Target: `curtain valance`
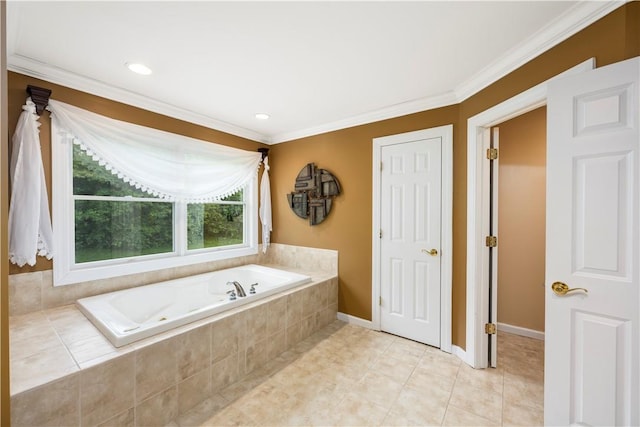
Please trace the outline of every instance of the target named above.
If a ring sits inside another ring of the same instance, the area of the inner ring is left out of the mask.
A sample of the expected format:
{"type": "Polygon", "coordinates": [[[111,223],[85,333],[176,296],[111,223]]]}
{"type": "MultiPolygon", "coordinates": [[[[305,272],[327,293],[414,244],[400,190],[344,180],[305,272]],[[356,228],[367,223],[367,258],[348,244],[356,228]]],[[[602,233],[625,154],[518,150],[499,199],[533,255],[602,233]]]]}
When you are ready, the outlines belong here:
{"type": "Polygon", "coordinates": [[[217,201],[237,192],[256,176],[261,159],[261,154],[224,146],[109,118],[51,99],[48,108],[52,114],[52,120],[64,137],[78,145],[108,170],[137,188],[167,200],[194,203],[203,203],[217,201]]]}

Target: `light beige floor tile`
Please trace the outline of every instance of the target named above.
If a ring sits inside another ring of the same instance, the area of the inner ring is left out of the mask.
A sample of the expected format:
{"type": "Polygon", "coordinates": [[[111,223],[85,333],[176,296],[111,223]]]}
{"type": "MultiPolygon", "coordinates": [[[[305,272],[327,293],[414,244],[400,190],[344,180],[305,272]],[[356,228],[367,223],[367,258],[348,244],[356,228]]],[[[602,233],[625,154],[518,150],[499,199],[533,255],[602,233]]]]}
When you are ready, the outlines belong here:
{"type": "Polygon", "coordinates": [[[503,422],[505,426],[540,426],[544,425],[544,418],[542,410],[522,405],[506,403],[503,414],[503,422]]]}
{"type": "MultiPolygon", "coordinates": [[[[392,426],[403,427],[407,426],[416,427],[429,425],[423,422],[414,420],[408,418],[406,414],[395,413],[392,409],[387,415],[383,421],[381,425],[384,426],[392,426]]],[[[432,425],[440,425],[439,423],[431,424],[432,425]]]]}
{"type": "Polygon", "coordinates": [[[424,370],[443,376],[454,377],[456,376],[461,365],[461,360],[455,356],[442,352],[433,352],[429,351],[424,354],[418,364],[418,368],[424,370]]]}
{"type": "Polygon", "coordinates": [[[463,427],[470,426],[497,426],[501,424],[491,421],[472,413],[456,407],[452,405],[448,405],[444,421],[442,425],[445,426],[459,426],[463,427]]]}
{"type": "Polygon", "coordinates": [[[250,417],[234,406],[230,406],[223,409],[201,425],[206,426],[255,426],[260,424],[252,419],[250,417]]]}
{"type": "Polygon", "coordinates": [[[427,425],[437,425],[441,424],[445,414],[446,407],[451,395],[450,391],[444,390],[437,387],[414,389],[410,387],[405,387],[400,394],[391,408],[391,412],[395,414],[403,414],[409,419],[427,425]]]}
{"type": "Polygon", "coordinates": [[[378,405],[370,401],[364,400],[358,395],[354,393],[346,396],[336,408],[335,412],[336,416],[334,420],[336,425],[341,426],[361,426],[380,425],[388,413],[388,409],[380,405],[378,405]]]}
{"type": "Polygon", "coordinates": [[[436,387],[442,390],[450,392],[453,388],[456,379],[456,375],[450,376],[441,375],[420,368],[416,368],[404,386],[420,390],[436,387]]]}
{"type": "Polygon", "coordinates": [[[465,384],[456,382],[451,397],[450,404],[459,408],[464,408],[468,411],[498,424],[502,422],[502,397],[489,389],[476,388],[465,384]]]}
{"type": "Polygon", "coordinates": [[[507,373],[505,374],[504,387],[504,399],[505,403],[527,406],[538,409],[539,411],[543,411],[544,397],[544,387],[541,382],[527,379],[507,373]]]}
{"type": "Polygon", "coordinates": [[[179,418],[178,425],[261,425],[265,426],[396,425],[500,425],[504,414],[504,422],[528,425],[542,422],[542,407],[536,404],[542,392],[544,346],[527,338],[504,335],[499,337],[499,355],[500,369],[474,370],[455,357],[437,349],[391,335],[373,331],[336,321],[296,345],[256,372],[257,376],[245,378],[224,390],[217,403],[207,400],[179,418]],[[527,401],[535,405],[527,407],[527,401]]]}
{"type": "Polygon", "coordinates": [[[386,376],[375,372],[370,372],[365,375],[361,381],[354,385],[353,392],[357,394],[362,398],[386,408],[389,409],[400,393],[403,387],[402,383],[397,382],[386,376]]]}
{"type": "Polygon", "coordinates": [[[391,356],[379,357],[370,367],[370,371],[376,372],[385,375],[398,382],[405,383],[409,378],[415,369],[415,365],[405,364],[391,356]]]}
{"type": "Polygon", "coordinates": [[[475,369],[463,363],[458,371],[457,382],[466,384],[478,388],[491,390],[502,395],[503,391],[504,377],[504,369],[499,368],[475,369]]]}

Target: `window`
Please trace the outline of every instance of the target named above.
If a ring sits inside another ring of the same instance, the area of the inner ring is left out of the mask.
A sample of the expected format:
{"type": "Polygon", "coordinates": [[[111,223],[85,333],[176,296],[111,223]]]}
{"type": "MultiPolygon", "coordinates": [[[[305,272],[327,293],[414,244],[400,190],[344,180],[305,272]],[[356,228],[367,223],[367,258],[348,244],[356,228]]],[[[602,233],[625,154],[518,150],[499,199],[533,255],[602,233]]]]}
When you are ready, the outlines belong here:
{"type": "Polygon", "coordinates": [[[54,285],[61,285],[148,271],[257,253],[257,176],[243,189],[217,202],[201,203],[170,202],[136,188],[114,175],[77,145],[59,138],[53,145],[54,175],[53,201],[54,207],[54,236],[56,244],[56,256],[54,260],[54,285]]]}

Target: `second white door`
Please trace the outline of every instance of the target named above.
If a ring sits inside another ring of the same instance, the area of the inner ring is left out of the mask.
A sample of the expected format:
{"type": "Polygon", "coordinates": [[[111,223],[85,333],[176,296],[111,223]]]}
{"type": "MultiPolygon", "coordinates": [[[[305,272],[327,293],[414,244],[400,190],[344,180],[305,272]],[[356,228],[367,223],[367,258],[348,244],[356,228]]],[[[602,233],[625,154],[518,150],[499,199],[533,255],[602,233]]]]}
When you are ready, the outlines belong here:
{"type": "Polygon", "coordinates": [[[442,147],[442,137],[409,141],[382,147],[381,196],[380,214],[381,234],[380,256],[381,300],[381,329],[388,332],[440,348],[441,272],[441,195],[442,173],[441,169],[442,147]]]}

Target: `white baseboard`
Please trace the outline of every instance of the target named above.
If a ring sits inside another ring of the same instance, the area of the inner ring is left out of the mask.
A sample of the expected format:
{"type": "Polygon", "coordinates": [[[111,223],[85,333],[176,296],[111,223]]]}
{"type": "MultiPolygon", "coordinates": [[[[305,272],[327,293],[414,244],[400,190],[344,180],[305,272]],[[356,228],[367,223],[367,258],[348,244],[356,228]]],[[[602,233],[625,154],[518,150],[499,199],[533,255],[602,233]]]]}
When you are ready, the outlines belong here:
{"type": "Polygon", "coordinates": [[[337,319],[345,322],[351,324],[369,329],[375,330],[371,321],[343,313],[339,312],[337,314],[337,319]]]}
{"type": "Polygon", "coordinates": [[[497,327],[499,331],[532,338],[544,341],[545,337],[544,332],[534,330],[526,328],[511,325],[498,322],[497,327]]]}

